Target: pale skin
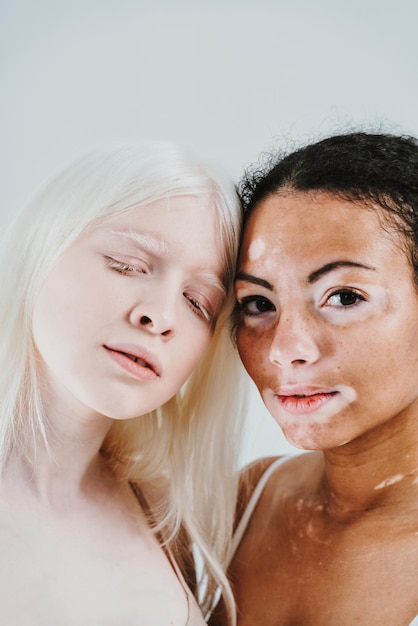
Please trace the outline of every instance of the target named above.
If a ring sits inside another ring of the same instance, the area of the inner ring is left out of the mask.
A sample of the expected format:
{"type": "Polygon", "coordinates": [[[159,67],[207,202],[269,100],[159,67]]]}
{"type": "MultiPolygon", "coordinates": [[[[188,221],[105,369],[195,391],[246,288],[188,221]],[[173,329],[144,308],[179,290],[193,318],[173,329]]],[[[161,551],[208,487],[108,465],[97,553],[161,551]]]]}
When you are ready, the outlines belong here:
{"type": "MultiPolygon", "coordinates": [[[[418,612],[418,297],[412,269],[400,234],[382,227],[381,210],[354,204],[323,193],[284,192],[264,199],[255,209],[246,227],[235,287],[241,310],[237,344],[244,364],[256,384],[267,407],[292,444],[312,452],[298,456],[276,470],[263,493],[230,570],[237,601],[239,626],[306,626],[408,626],[418,612]]],[[[268,460],[251,467],[250,480],[254,483],[268,460]]],[[[221,608],[210,624],[226,624],[221,608]]]]}
{"type": "MultiPolygon", "coordinates": [[[[223,267],[218,241],[216,217],[207,199],[179,198],[155,204],[151,209],[134,210],[82,235],[62,256],[43,283],[34,310],[33,331],[43,383],[43,400],[46,414],[53,430],[49,453],[40,445],[32,465],[16,453],[12,456],[0,486],[0,550],[3,558],[0,573],[1,621],[10,626],[121,626],[169,626],[185,626],[190,609],[185,586],[147,524],[142,510],[130,486],[110,469],[99,449],[113,421],[135,417],[156,408],[174,395],[196,366],[211,341],[213,326],[224,300],[223,267]],[[135,371],[108,350],[127,345],[135,347],[152,360],[157,374],[139,365],[135,371]]],[[[148,499],[156,496],[143,486],[148,499]]]]}

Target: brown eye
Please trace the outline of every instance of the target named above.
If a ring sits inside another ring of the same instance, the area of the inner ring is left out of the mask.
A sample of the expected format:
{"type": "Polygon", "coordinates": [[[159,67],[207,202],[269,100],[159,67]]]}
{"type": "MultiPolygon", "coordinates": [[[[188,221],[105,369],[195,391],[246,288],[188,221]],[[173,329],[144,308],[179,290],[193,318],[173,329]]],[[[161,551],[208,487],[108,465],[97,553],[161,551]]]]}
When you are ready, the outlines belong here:
{"type": "Polygon", "coordinates": [[[238,307],[242,314],[249,316],[254,316],[261,315],[267,312],[274,311],[275,309],[274,305],[266,298],[259,296],[250,296],[243,299],[242,301],[238,303],[238,307]]]}
{"type": "Polygon", "coordinates": [[[360,302],[366,299],[360,294],[353,290],[345,289],[343,290],[339,290],[333,293],[329,298],[327,302],[327,306],[341,307],[339,308],[347,307],[351,307],[356,305],[360,302]]]}
{"type": "Polygon", "coordinates": [[[341,303],[343,306],[347,306],[355,304],[356,301],[357,303],[357,298],[356,294],[348,292],[346,293],[341,293],[340,296],[341,303]]]}

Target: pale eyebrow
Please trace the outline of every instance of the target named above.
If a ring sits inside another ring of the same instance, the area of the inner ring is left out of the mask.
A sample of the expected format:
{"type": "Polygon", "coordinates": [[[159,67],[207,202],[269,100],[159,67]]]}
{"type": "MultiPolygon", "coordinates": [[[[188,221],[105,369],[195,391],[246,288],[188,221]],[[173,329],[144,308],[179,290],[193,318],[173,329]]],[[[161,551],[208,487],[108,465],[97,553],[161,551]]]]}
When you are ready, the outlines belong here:
{"type": "Polygon", "coordinates": [[[273,292],[273,288],[272,284],[265,280],[252,275],[248,274],[244,272],[238,272],[235,277],[235,282],[240,281],[248,282],[256,285],[261,286],[273,292]]]}
{"type": "Polygon", "coordinates": [[[169,252],[167,244],[163,241],[149,234],[145,234],[128,231],[116,231],[112,230],[111,233],[115,235],[122,236],[129,239],[138,246],[142,248],[155,255],[162,256],[167,256],[169,252]]]}
{"type": "Polygon", "coordinates": [[[224,297],[226,294],[226,288],[224,284],[220,278],[215,274],[206,270],[207,269],[197,270],[197,275],[210,287],[212,287],[217,290],[221,292],[224,297]]]}
{"type": "Polygon", "coordinates": [[[376,271],[376,268],[364,264],[351,261],[342,260],[329,263],[309,274],[308,279],[308,283],[310,284],[314,283],[320,279],[324,275],[338,269],[346,267],[351,268],[357,268],[364,269],[368,271],[376,271]]]}
{"type": "MultiPolygon", "coordinates": [[[[169,248],[165,242],[149,234],[138,233],[131,231],[118,231],[112,230],[111,233],[115,235],[122,236],[129,239],[140,247],[157,256],[165,257],[169,255],[169,248]]],[[[220,277],[213,273],[208,271],[204,268],[198,268],[195,274],[211,287],[213,287],[218,290],[224,295],[226,294],[226,289],[220,277]]]]}

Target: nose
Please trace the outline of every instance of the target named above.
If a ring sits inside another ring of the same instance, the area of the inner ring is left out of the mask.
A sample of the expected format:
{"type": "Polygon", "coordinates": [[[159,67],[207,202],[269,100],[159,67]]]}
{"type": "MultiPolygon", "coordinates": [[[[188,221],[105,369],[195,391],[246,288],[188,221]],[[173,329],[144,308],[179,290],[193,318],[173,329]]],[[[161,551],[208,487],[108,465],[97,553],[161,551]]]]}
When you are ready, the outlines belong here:
{"type": "Polygon", "coordinates": [[[269,359],[272,364],[281,367],[296,366],[313,364],[319,359],[320,353],[319,347],[316,339],[314,336],[314,330],[307,320],[299,317],[289,315],[285,318],[281,315],[275,328],[270,348],[269,359]]]}
{"type": "Polygon", "coordinates": [[[175,302],[171,303],[167,301],[144,304],[139,304],[132,308],[129,315],[129,322],[136,327],[142,328],[148,332],[166,338],[170,338],[174,333],[176,321],[175,302]]]}

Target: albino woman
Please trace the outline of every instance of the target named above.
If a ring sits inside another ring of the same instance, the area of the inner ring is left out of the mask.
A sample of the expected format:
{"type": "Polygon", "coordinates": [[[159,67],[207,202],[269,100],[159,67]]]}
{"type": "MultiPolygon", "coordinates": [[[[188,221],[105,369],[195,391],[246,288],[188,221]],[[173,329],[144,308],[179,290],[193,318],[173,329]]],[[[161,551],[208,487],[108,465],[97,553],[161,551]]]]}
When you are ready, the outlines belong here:
{"type": "Polygon", "coordinates": [[[203,611],[209,609],[217,586],[224,586],[227,602],[231,602],[222,572],[232,516],[229,492],[235,486],[228,482],[234,460],[232,441],[239,441],[239,424],[230,417],[241,415],[237,402],[240,372],[225,322],[230,312],[229,287],[233,273],[240,226],[240,205],[232,184],[176,146],[164,143],[123,144],[97,151],[76,162],[52,180],[22,212],[3,238],[0,251],[1,292],[0,311],[0,467],[0,602],[1,622],[8,625],[169,626],[204,625],[204,619],[191,589],[195,591],[203,611]],[[199,555],[201,582],[198,595],[193,573],[195,552],[199,555]]]}
{"type": "MultiPolygon", "coordinates": [[[[276,160],[273,166],[249,179],[243,190],[246,209],[246,223],[236,281],[238,312],[237,343],[243,363],[256,384],[269,411],[293,444],[310,452],[276,462],[262,480],[236,534],[236,552],[229,572],[236,591],[239,626],[408,626],[418,616],[418,142],[413,138],[382,134],[352,133],[326,139],[276,160]]],[[[263,462],[249,471],[251,481],[268,462],[263,462]]]]}

